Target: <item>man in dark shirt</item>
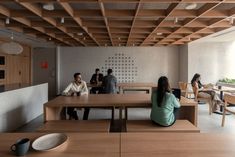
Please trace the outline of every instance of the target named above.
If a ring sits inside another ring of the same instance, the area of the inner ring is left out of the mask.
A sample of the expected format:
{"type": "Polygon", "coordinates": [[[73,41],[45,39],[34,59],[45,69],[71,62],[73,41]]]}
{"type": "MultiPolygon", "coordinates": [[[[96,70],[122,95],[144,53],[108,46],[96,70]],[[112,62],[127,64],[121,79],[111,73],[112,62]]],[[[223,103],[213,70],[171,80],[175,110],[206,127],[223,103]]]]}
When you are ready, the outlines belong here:
{"type": "Polygon", "coordinates": [[[107,73],[109,74],[105,76],[102,83],[103,88],[103,92],[105,93],[112,94],[117,93],[117,79],[116,77],[112,75],[112,69],[108,69],[107,73]]]}
{"type": "MultiPolygon", "coordinates": [[[[99,69],[98,68],[95,70],[95,74],[93,74],[91,79],[90,82],[90,83],[98,86],[101,85],[103,78],[103,74],[101,74],[99,69]]],[[[95,94],[98,92],[99,93],[103,92],[102,91],[102,87],[92,87],[91,91],[90,92],[90,93],[95,94]]]]}

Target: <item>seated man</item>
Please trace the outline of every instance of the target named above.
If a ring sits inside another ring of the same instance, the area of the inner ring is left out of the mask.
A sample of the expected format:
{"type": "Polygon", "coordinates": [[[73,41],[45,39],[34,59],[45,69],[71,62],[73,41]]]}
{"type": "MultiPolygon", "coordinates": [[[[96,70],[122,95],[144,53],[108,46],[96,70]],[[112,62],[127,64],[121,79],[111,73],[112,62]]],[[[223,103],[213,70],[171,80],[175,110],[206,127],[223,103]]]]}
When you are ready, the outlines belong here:
{"type": "Polygon", "coordinates": [[[107,74],[109,74],[105,76],[102,82],[103,89],[103,93],[112,94],[118,93],[117,92],[117,81],[116,77],[112,75],[112,69],[108,69],[107,74]]]}
{"type": "MultiPolygon", "coordinates": [[[[98,68],[95,70],[95,74],[93,74],[91,79],[90,82],[92,84],[98,85],[102,83],[103,78],[103,74],[101,74],[99,69],[98,68]]],[[[102,92],[102,87],[92,87],[91,91],[89,91],[93,94],[96,94],[97,92],[100,93],[102,92]]]]}
{"type": "MultiPolygon", "coordinates": [[[[86,82],[82,80],[82,77],[80,73],[75,73],[74,76],[74,81],[69,84],[63,92],[62,94],[64,95],[71,96],[75,96],[75,95],[79,96],[81,95],[88,94],[88,90],[87,87],[86,82]]],[[[76,111],[74,109],[76,108],[72,107],[68,107],[67,110],[68,116],[69,114],[69,119],[73,119],[78,120],[78,116],[76,111]]]]}

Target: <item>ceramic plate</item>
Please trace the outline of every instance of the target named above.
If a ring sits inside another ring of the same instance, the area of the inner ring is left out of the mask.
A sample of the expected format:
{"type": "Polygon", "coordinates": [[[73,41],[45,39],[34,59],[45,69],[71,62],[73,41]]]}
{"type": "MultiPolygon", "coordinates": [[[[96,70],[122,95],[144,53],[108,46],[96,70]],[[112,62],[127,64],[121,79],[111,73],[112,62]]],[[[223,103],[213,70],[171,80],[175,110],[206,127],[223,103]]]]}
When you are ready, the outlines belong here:
{"type": "Polygon", "coordinates": [[[32,144],[32,148],[39,151],[45,151],[52,150],[56,148],[65,142],[69,138],[65,135],[67,134],[61,133],[53,133],[45,135],[44,135],[36,139],[32,144]]]}

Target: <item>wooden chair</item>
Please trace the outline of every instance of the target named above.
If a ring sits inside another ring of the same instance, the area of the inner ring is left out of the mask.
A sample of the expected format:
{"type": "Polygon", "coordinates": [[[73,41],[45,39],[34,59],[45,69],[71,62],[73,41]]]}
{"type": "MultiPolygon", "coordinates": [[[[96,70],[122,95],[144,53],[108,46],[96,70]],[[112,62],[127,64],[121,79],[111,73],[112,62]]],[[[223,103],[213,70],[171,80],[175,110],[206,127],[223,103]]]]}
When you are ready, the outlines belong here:
{"type": "Polygon", "coordinates": [[[225,94],[224,97],[225,104],[224,105],[223,115],[222,120],[222,124],[221,124],[223,128],[225,122],[225,118],[226,112],[228,112],[232,114],[235,114],[235,111],[230,110],[228,106],[231,104],[235,104],[235,95],[233,95],[225,94]]]}
{"type": "Polygon", "coordinates": [[[200,102],[204,102],[208,104],[209,106],[209,115],[213,114],[212,113],[213,103],[211,99],[212,98],[206,98],[198,97],[198,89],[197,89],[192,86],[193,91],[195,99],[195,101],[200,102]]]}
{"type": "Polygon", "coordinates": [[[188,87],[189,83],[183,82],[179,82],[178,84],[179,86],[180,91],[181,89],[181,95],[188,98],[191,98],[191,95],[194,94],[192,91],[189,91],[189,85],[188,87]]]}

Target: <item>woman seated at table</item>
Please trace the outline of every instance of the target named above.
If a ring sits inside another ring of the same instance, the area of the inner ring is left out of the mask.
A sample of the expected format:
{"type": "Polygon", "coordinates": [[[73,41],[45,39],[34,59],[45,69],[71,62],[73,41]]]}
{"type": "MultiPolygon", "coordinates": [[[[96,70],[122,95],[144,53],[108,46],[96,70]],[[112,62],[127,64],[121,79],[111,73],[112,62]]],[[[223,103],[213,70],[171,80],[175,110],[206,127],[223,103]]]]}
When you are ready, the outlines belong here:
{"type": "Polygon", "coordinates": [[[163,76],[159,78],[158,82],[158,86],[156,90],[154,91],[153,91],[151,100],[152,102],[151,119],[155,124],[166,127],[174,124],[176,120],[176,114],[179,107],[180,109],[180,104],[178,100],[176,98],[171,92],[169,82],[167,77],[163,76]]]}
{"type": "MultiPolygon", "coordinates": [[[[74,76],[74,81],[69,84],[63,92],[62,94],[68,96],[76,96],[74,95],[78,96],[86,94],[88,94],[88,90],[87,87],[86,82],[82,80],[82,77],[80,73],[75,73],[74,76]]],[[[67,114],[69,115],[69,119],[73,119],[78,120],[78,116],[76,111],[74,109],[76,108],[72,107],[68,107],[67,110],[67,114]]]]}
{"type": "Polygon", "coordinates": [[[219,97],[214,90],[213,91],[211,87],[210,89],[210,87],[214,86],[210,84],[204,85],[200,82],[201,78],[200,74],[196,73],[193,77],[191,81],[192,86],[195,97],[195,100],[197,100],[197,98],[206,98],[210,99],[212,104],[211,105],[211,106],[213,110],[213,112],[218,109],[220,103],[222,103],[221,99],[219,97]]]}

